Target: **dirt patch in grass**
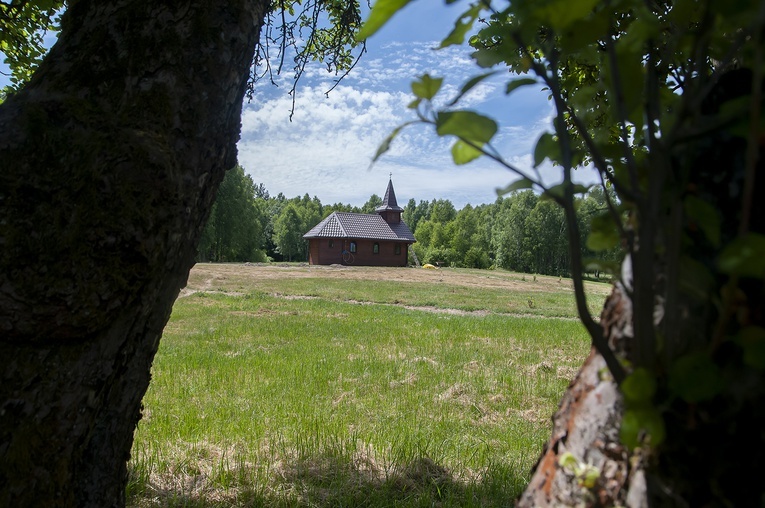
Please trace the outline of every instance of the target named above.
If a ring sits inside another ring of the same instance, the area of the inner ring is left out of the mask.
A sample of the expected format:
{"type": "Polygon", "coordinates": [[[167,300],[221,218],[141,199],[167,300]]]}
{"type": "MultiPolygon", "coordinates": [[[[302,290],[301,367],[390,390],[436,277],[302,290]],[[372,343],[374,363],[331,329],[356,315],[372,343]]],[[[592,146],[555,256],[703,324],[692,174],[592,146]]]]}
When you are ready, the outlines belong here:
{"type": "MultiPolygon", "coordinates": [[[[458,269],[444,268],[436,270],[430,270],[407,267],[371,267],[332,265],[324,266],[319,265],[270,263],[266,264],[221,264],[199,263],[191,271],[185,292],[206,291],[216,288],[230,290],[238,289],[230,286],[249,286],[248,282],[266,279],[271,279],[329,277],[353,281],[364,280],[376,280],[445,283],[467,287],[500,288],[517,291],[531,291],[548,292],[573,291],[571,281],[565,278],[537,275],[532,275],[496,270],[458,269]]],[[[610,290],[610,285],[599,283],[587,283],[593,286],[589,289],[607,294],[610,290]]]]}
{"type": "Polygon", "coordinates": [[[259,309],[256,311],[229,311],[230,315],[250,317],[275,316],[284,315],[299,315],[299,313],[295,311],[275,311],[271,309],[263,308],[265,309],[259,309]]]}
{"type": "Polygon", "coordinates": [[[469,311],[451,308],[443,308],[432,306],[418,306],[394,304],[353,300],[344,300],[344,303],[363,305],[384,305],[400,307],[405,309],[433,313],[466,316],[485,316],[491,314],[490,311],[482,309],[481,310],[469,311]]]}
{"type": "MultiPolygon", "coordinates": [[[[332,300],[348,304],[388,306],[414,311],[446,315],[480,317],[496,314],[507,314],[522,317],[569,320],[577,320],[574,309],[567,301],[574,301],[571,280],[556,277],[527,275],[499,270],[455,269],[428,270],[402,267],[378,267],[314,266],[306,264],[197,264],[191,271],[187,286],[181,291],[180,298],[196,294],[207,295],[246,296],[257,294],[285,300],[332,300]],[[471,308],[472,296],[473,290],[495,292],[489,308],[471,308]],[[385,293],[365,296],[366,283],[382,282],[387,284],[385,293]],[[528,298],[537,302],[532,309],[526,308],[525,299],[528,294],[539,295],[528,298]],[[395,283],[400,283],[404,296],[400,302],[395,283]],[[450,297],[454,292],[462,296],[450,297]]],[[[610,284],[587,282],[587,290],[591,302],[604,298],[610,290],[610,284]]],[[[597,313],[597,302],[593,313],[597,313]]]]}

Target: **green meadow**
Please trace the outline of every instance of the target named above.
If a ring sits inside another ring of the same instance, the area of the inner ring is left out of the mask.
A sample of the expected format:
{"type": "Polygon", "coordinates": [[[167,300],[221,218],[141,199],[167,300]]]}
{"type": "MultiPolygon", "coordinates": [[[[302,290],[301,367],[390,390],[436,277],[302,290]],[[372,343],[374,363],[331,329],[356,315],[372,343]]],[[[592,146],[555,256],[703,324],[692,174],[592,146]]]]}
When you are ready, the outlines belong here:
{"type": "MultiPolygon", "coordinates": [[[[589,339],[576,317],[569,279],[480,270],[346,267],[310,267],[306,265],[197,265],[175,305],[153,365],[151,384],[144,400],[144,416],[137,428],[129,469],[128,506],[251,507],[510,506],[522,490],[550,432],[552,416],[565,389],[589,351],[589,339]]],[[[605,283],[588,283],[589,306],[596,312],[611,288],[605,283]]]]}

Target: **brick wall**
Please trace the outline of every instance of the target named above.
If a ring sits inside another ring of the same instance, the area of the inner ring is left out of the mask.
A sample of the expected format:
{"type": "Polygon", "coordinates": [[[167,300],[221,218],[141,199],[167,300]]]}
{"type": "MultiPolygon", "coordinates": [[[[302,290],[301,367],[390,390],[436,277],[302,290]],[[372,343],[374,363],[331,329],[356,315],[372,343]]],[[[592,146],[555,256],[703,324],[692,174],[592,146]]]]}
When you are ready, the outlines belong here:
{"type": "Polygon", "coordinates": [[[381,241],[377,242],[369,240],[329,239],[323,238],[321,239],[311,239],[309,246],[309,260],[311,264],[320,264],[324,265],[335,264],[342,264],[362,266],[407,266],[407,250],[408,246],[406,243],[381,241]],[[351,240],[356,242],[356,252],[344,257],[342,251],[350,251],[351,240]],[[397,243],[400,245],[400,254],[395,254],[395,247],[397,243]],[[379,247],[378,253],[374,253],[374,246],[376,242],[379,247]]]}

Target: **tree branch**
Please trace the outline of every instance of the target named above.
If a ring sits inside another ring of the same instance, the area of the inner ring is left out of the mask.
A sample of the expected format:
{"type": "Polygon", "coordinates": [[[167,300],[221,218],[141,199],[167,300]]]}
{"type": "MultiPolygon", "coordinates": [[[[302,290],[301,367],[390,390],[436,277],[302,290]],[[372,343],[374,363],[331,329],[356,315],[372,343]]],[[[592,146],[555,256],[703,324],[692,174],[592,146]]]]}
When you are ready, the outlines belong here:
{"type": "MultiPolygon", "coordinates": [[[[748,233],[752,210],[754,194],[756,171],[759,153],[759,127],[761,119],[763,76],[763,60],[762,31],[754,31],[752,36],[755,40],[754,46],[754,63],[752,70],[751,96],[749,126],[745,164],[745,181],[743,191],[741,221],[738,233],[742,236],[748,233]]],[[[761,3],[758,15],[760,27],[765,23],[765,3],[761,3]]]]}
{"type": "Polygon", "coordinates": [[[562,152],[562,163],[564,175],[564,199],[556,198],[556,202],[563,207],[567,225],[572,275],[577,309],[580,319],[587,330],[597,351],[602,355],[616,383],[620,384],[625,378],[624,368],[608,345],[601,326],[595,322],[589,310],[582,280],[583,266],[581,254],[580,235],[574,207],[574,198],[572,176],[572,157],[571,142],[564,115],[569,109],[563,99],[557,76],[557,53],[553,48],[547,56],[551,70],[549,74],[543,66],[530,55],[518,32],[513,32],[512,36],[517,45],[530,60],[532,69],[549,87],[556,109],[555,126],[562,152]]]}
{"type": "Polygon", "coordinates": [[[629,139],[629,133],[627,128],[628,116],[625,106],[625,102],[615,49],[613,41],[613,37],[609,36],[606,40],[606,47],[610,65],[611,74],[616,101],[615,102],[617,113],[619,117],[618,121],[621,135],[620,137],[630,179],[631,190],[635,196],[640,197],[640,192],[637,174],[637,166],[629,139]]]}

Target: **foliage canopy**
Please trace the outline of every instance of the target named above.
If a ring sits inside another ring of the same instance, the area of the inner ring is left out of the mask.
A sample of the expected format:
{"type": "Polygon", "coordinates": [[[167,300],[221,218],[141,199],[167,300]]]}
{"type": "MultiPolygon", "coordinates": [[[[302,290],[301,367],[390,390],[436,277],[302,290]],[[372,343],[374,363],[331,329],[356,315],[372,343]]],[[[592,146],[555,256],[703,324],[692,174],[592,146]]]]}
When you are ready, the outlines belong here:
{"type": "MultiPolygon", "coordinates": [[[[353,68],[365,49],[365,42],[356,40],[356,35],[361,25],[361,6],[359,0],[273,0],[273,5],[267,14],[253,62],[248,87],[248,97],[252,98],[255,83],[265,78],[274,83],[274,75],[282,73],[288,57],[292,59],[293,85],[289,92],[294,98],[297,86],[306,65],[311,62],[320,62],[330,72],[340,76],[338,81],[353,68]]],[[[0,49],[10,70],[10,84],[0,91],[0,100],[28,82],[36,68],[47,52],[45,36],[56,33],[60,26],[61,14],[68,6],[67,0],[14,0],[8,3],[0,2],[0,49]]]]}
{"type": "MultiPolygon", "coordinates": [[[[762,170],[765,112],[763,108],[763,36],[765,32],[765,2],[698,0],[655,1],[629,0],[593,0],[497,1],[481,0],[468,4],[440,46],[469,42],[475,63],[481,69],[444,108],[435,104],[444,79],[424,74],[412,84],[414,120],[394,130],[375,155],[381,157],[404,126],[429,124],[439,136],[454,136],[453,161],[462,165],[482,156],[493,159],[520,177],[504,190],[534,189],[560,205],[565,217],[574,276],[583,272],[580,241],[597,250],[622,246],[626,255],[618,288],[631,303],[623,333],[630,338],[628,350],[616,352],[610,347],[599,324],[589,315],[580,279],[574,281],[580,316],[615,380],[621,385],[627,406],[621,429],[624,444],[655,450],[654,478],[664,475],[654,496],[685,496],[690,504],[747,504],[761,500],[756,488],[742,491],[740,482],[723,477],[689,456],[695,455],[719,468],[734,467],[732,456],[703,440],[726,433],[730,422],[746,419],[762,423],[763,415],[753,409],[763,394],[761,353],[765,330],[763,302],[765,211],[755,196],[765,191],[762,170]],[[459,107],[460,100],[482,81],[497,74],[496,67],[510,72],[506,94],[531,85],[544,87],[556,110],[552,131],[541,135],[534,151],[535,168],[520,168],[506,161],[491,143],[499,127],[491,118],[459,107]],[[606,204],[605,212],[593,216],[591,237],[583,240],[575,209],[575,195],[589,189],[573,184],[572,170],[586,164],[597,170],[606,204]],[[536,168],[547,159],[561,171],[563,183],[549,187],[536,168]],[[712,478],[716,491],[692,482],[694,477],[712,478]],[[673,467],[693,462],[693,473],[673,471],[673,467]],[[697,421],[711,415],[700,428],[688,426],[688,417],[697,421]],[[743,384],[755,389],[742,399],[743,384]]],[[[360,37],[370,36],[411,0],[377,0],[360,37]]]]}
{"type": "Polygon", "coordinates": [[[60,19],[57,12],[64,6],[64,0],[38,0],[34,1],[13,1],[9,3],[0,3],[0,50],[5,56],[4,62],[10,67],[10,85],[0,92],[0,100],[11,90],[17,89],[29,80],[33,72],[47,51],[45,47],[44,40],[46,33],[57,30],[60,19]]]}

